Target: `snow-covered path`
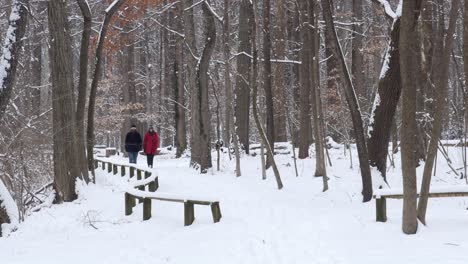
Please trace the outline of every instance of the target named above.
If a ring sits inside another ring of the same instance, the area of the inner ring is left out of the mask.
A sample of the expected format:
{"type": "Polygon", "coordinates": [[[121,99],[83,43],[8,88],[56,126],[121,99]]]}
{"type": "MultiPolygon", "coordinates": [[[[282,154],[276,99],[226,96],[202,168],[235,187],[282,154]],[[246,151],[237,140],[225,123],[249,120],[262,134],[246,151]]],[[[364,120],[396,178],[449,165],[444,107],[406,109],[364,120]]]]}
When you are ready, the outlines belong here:
{"type": "MultiPolygon", "coordinates": [[[[127,263],[131,264],[150,263],[224,263],[266,263],[270,264],[311,263],[389,263],[435,263],[468,264],[468,198],[432,199],[428,211],[429,227],[420,227],[418,234],[409,237],[401,233],[401,201],[388,201],[388,223],[375,223],[375,202],[361,204],[359,171],[349,169],[349,161],[337,150],[332,153],[334,167],[329,168],[330,191],[321,193],[321,179],[313,177],[313,160],[309,159],[299,162],[300,177],[295,177],[291,159],[286,156],[277,156],[285,187],[279,192],[272,176],[262,182],[259,167],[259,158],[245,157],[242,161],[243,176],[237,179],[232,172],[233,164],[228,162],[227,153],[223,157],[223,171],[200,175],[188,167],[188,158],[176,160],[166,155],[156,157],[161,192],[184,196],[206,195],[219,197],[223,217],[220,223],[213,224],[209,207],[195,207],[196,219],[193,226],[183,227],[183,205],[175,203],[153,202],[153,218],[148,221],[142,222],[141,207],[137,207],[131,216],[125,217],[122,187],[125,181],[117,176],[109,176],[100,169],[96,185],[80,186],[79,199],[72,203],[52,206],[30,216],[11,237],[0,239],[0,263],[10,264],[93,263],[127,263]]],[[[461,183],[449,174],[445,174],[436,184],[461,183]]],[[[391,181],[398,187],[400,170],[389,171],[391,181]]],[[[437,167],[445,173],[442,161],[437,167]]],[[[139,163],[144,164],[144,157],[140,157],[139,163]]]]}

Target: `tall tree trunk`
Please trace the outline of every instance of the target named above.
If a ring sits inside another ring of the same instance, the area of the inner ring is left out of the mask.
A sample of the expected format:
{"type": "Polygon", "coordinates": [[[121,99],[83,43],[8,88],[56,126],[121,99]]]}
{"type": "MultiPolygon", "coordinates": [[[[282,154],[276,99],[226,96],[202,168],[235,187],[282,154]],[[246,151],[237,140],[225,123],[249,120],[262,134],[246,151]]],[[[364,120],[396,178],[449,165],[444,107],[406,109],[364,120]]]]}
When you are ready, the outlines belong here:
{"type": "MultiPolygon", "coordinates": [[[[174,87],[176,104],[175,105],[175,116],[176,138],[176,157],[180,157],[185,151],[187,147],[186,129],[185,122],[186,124],[185,97],[184,77],[183,62],[183,46],[184,40],[181,38],[177,38],[175,45],[175,64],[174,69],[176,77],[175,78],[175,83],[174,87]]],[[[182,3],[176,4],[177,19],[175,20],[176,24],[176,30],[181,32],[183,28],[182,20],[183,14],[182,3]]]]}
{"type": "Polygon", "coordinates": [[[344,78],[345,87],[344,88],[345,97],[348,104],[352,119],[356,142],[358,153],[362,179],[363,189],[362,193],[364,202],[370,201],[372,198],[372,180],[368,160],[368,156],[364,134],[363,124],[359,108],[359,104],[357,100],[354,87],[338,40],[335,29],[331,9],[330,0],[321,0],[322,4],[323,15],[326,27],[330,30],[328,32],[331,42],[329,43],[333,57],[340,61],[338,69],[340,73],[344,78]]]}
{"type": "MultiPolygon", "coordinates": [[[[271,41],[270,26],[270,13],[271,7],[270,0],[263,0],[263,43],[264,65],[264,88],[265,92],[266,112],[266,130],[267,138],[271,147],[274,148],[274,142],[275,138],[274,131],[274,115],[273,102],[272,79],[271,52],[272,45],[271,41]]],[[[271,161],[267,156],[266,165],[267,170],[271,165],[271,161]]]]}
{"type": "Polygon", "coordinates": [[[31,42],[32,48],[31,71],[31,78],[32,92],[31,90],[32,100],[31,105],[32,111],[32,115],[39,116],[41,112],[41,97],[42,75],[42,70],[43,72],[42,65],[43,60],[42,57],[42,39],[40,34],[41,28],[42,30],[42,25],[38,25],[34,23],[32,31],[33,31],[32,44],[31,42]]]}
{"type": "Polygon", "coordinates": [[[205,46],[201,57],[197,74],[197,85],[198,89],[197,93],[197,97],[199,101],[199,105],[197,111],[200,117],[199,124],[198,122],[200,134],[196,136],[199,143],[201,157],[200,158],[200,169],[201,173],[206,173],[208,169],[212,167],[211,150],[211,118],[209,106],[208,76],[209,64],[216,42],[216,31],[214,15],[210,11],[209,3],[204,2],[202,6],[205,21],[206,33],[205,46]]]}
{"type": "Polygon", "coordinates": [[[50,58],[53,98],[53,131],[54,153],[53,157],[54,161],[54,188],[56,192],[56,202],[66,202],[76,200],[75,184],[75,180],[80,171],[75,156],[77,149],[75,131],[76,131],[74,89],[72,59],[71,40],[66,9],[66,3],[61,1],[50,1],[48,4],[48,15],[50,39],[51,39],[50,58]]]}
{"type": "Polygon", "coordinates": [[[92,19],[90,10],[86,0],[77,0],[80,9],[84,20],[82,37],[81,41],[80,60],[78,91],[77,105],[76,110],[76,127],[77,153],[77,161],[80,172],[79,176],[86,182],[89,182],[89,177],[87,160],[86,155],[86,149],[84,131],[84,121],[87,92],[88,71],[89,45],[91,33],[92,19]]]}
{"type": "Polygon", "coordinates": [[[12,3],[12,9],[8,21],[9,25],[7,31],[4,41],[2,52],[3,52],[0,62],[1,71],[3,72],[2,77],[0,80],[0,120],[2,119],[10,99],[12,90],[15,82],[19,57],[23,44],[22,40],[26,30],[28,13],[27,8],[29,1],[25,0],[14,0],[12,3]]]}
{"type": "MultiPolygon", "coordinates": [[[[230,41],[229,30],[230,26],[229,13],[229,4],[230,0],[224,0],[224,8],[223,31],[223,48],[225,65],[225,82],[226,94],[228,105],[226,108],[225,118],[226,126],[226,138],[228,141],[232,138],[233,145],[235,154],[236,164],[236,175],[237,177],[241,176],[240,162],[240,158],[237,134],[234,125],[234,119],[233,114],[230,109],[234,109],[232,94],[231,78],[230,74],[231,72],[230,55],[230,41]]],[[[228,146],[229,148],[229,141],[228,146]]]]}
{"type": "MultiPolygon", "coordinates": [[[[102,56],[107,30],[112,17],[114,14],[124,2],[124,0],[115,0],[106,10],[104,20],[100,30],[99,37],[95,54],[95,64],[92,82],[91,85],[89,98],[87,128],[86,134],[87,140],[87,153],[93,153],[93,148],[95,139],[94,130],[95,105],[97,89],[101,74],[102,60],[103,60],[102,56]]],[[[87,156],[88,160],[88,169],[94,173],[94,158],[92,154],[87,156]]]]}
{"type": "Polygon", "coordinates": [[[185,40],[187,49],[185,58],[186,58],[188,77],[188,81],[187,82],[190,93],[190,108],[191,112],[190,131],[190,136],[191,166],[196,167],[200,162],[200,151],[198,142],[196,140],[196,136],[200,134],[198,125],[199,121],[198,108],[198,103],[196,79],[196,71],[197,59],[195,58],[198,54],[196,46],[194,25],[193,8],[188,8],[193,5],[193,0],[188,0],[186,1],[182,1],[184,12],[184,26],[185,40]]]}
{"type": "Polygon", "coordinates": [[[417,46],[414,38],[417,28],[417,19],[416,12],[418,11],[416,1],[410,0],[404,0],[402,13],[399,45],[400,49],[400,64],[402,87],[402,119],[401,142],[402,149],[401,154],[402,162],[403,184],[403,214],[402,229],[405,234],[414,234],[417,230],[417,216],[416,211],[417,197],[416,174],[416,163],[414,147],[417,141],[416,107],[417,99],[416,78],[415,76],[417,64],[413,59],[414,58],[417,46]]]}
{"type": "Polygon", "coordinates": [[[310,33],[310,43],[311,45],[310,60],[311,95],[312,107],[313,125],[315,140],[316,164],[315,177],[323,177],[323,191],[328,190],[328,178],[326,172],[326,167],[325,162],[323,126],[321,118],[321,107],[322,107],[320,94],[319,67],[318,63],[319,53],[318,54],[319,48],[316,46],[319,45],[319,37],[317,28],[318,24],[316,22],[316,15],[315,17],[317,6],[314,0],[309,0],[309,24],[313,26],[310,33]]]}
{"type": "Polygon", "coordinates": [[[251,69],[251,38],[252,34],[249,25],[249,20],[252,16],[249,6],[249,0],[240,0],[239,21],[239,28],[238,33],[239,43],[237,61],[237,73],[235,93],[235,120],[236,132],[239,138],[239,140],[247,154],[249,153],[249,136],[250,90],[249,77],[251,69]]]}
{"type": "Polygon", "coordinates": [[[310,100],[311,80],[310,59],[312,51],[312,47],[310,39],[310,30],[308,25],[309,21],[308,10],[308,1],[306,0],[299,1],[300,23],[300,27],[302,43],[301,53],[302,62],[299,73],[300,81],[300,106],[299,117],[300,123],[298,144],[299,146],[299,151],[298,158],[303,159],[309,157],[310,135],[311,122],[310,113],[310,100]]]}
{"type": "MultiPolygon", "coordinates": [[[[286,110],[285,87],[286,84],[285,79],[285,67],[284,63],[277,63],[274,68],[274,85],[273,89],[274,103],[274,133],[275,137],[274,141],[279,142],[287,142],[286,115],[286,110]]],[[[286,42],[287,38],[286,31],[286,11],[285,0],[276,0],[276,11],[275,42],[275,58],[282,60],[286,58],[286,42]]]]}
{"type": "Polygon", "coordinates": [[[251,28],[252,32],[252,55],[253,59],[252,64],[252,73],[251,77],[252,93],[252,102],[253,114],[257,129],[258,130],[263,143],[267,149],[267,156],[271,161],[278,189],[282,189],[283,187],[282,181],[273,155],[273,150],[267,138],[267,136],[263,128],[258,111],[257,96],[258,62],[258,54],[256,38],[257,26],[257,21],[255,8],[256,0],[253,0],[249,6],[250,8],[250,14],[252,14],[250,21],[251,28]]]}
{"type": "Polygon", "coordinates": [[[435,85],[436,97],[435,113],[426,162],[424,168],[420,196],[418,206],[418,217],[423,224],[427,223],[425,219],[432,172],[440,138],[442,132],[444,119],[446,111],[446,103],[448,88],[449,69],[450,59],[452,53],[452,49],[457,17],[458,17],[458,11],[460,4],[460,0],[454,0],[451,7],[449,25],[445,38],[445,43],[443,50],[440,67],[439,65],[440,74],[436,80],[436,87],[435,85]]]}

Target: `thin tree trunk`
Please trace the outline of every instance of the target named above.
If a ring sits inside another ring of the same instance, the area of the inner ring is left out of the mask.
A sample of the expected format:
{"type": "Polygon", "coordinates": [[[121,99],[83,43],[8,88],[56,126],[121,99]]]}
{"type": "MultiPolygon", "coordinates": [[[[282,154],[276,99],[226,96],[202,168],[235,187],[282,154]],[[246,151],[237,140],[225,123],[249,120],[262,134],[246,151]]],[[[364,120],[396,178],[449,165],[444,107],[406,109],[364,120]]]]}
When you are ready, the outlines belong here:
{"type": "MultiPolygon", "coordinates": [[[[271,54],[271,49],[272,47],[270,29],[270,13],[271,7],[270,0],[263,0],[263,43],[264,67],[264,71],[263,75],[264,79],[265,101],[266,105],[266,130],[267,138],[271,147],[274,148],[274,142],[275,138],[274,131],[275,131],[274,124],[273,93],[272,86],[272,77],[271,54]]],[[[268,157],[265,164],[267,170],[271,165],[271,161],[268,157]]]]}
{"type": "Polygon", "coordinates": [[[321,106],[319,72],[318,58],[319,58],[318,48],[319,40],[315,14],[317,6],[313,0],[309,0],[309,24],[314,26],[310,33],[310,42],[311,46],[310,59],[310,71],[311,85],[310,92],[311,90],[312,111],[314,126],[313,125],[315,140],[316,164],[316,168],[314,176],[323,178],[323,191],[328,190],[328,179],[326,171],[324,147],[324,139],[322,122],[321,117],[321,106]]]}
{"type": "Polygon", "coordinates": [[[80,60],[78,91],[77,105],[76,110],[76,125],[77,155],[77,160],[80,171],[81,178],[87,183],[89,182],[88,164],[87,164],[85,139],[84,132],[84,123],[85,109],[87,94],[88,69],[89,47],[90,38],[91,34],[92,18],[90,9],[86,0],[77,0],[79,6],[84,20],[82,37],[81,41],[80,60]]]}
{"type": "Polygon", "coordinates": [[[257,89],[258,67],[258,54],[256,38],[257,26],[257,21],[255,8],[256,0],[253,0],[249,7],[252,15],[250,23],[252,32],[251,39],[252,37],[252,53],[253,57],[252,66],[252,75],[251,79],[252,91],[252,102],[253,114],[256,125],[263,143],[267,149],[267,158],[271,159],[273,169],[278,189],[282,189],[283,187],[282,181],[276,163],[274,159],[273,152],[271,145],[270,145],[265,132],[262,125],[258,111],[257,96],[257,89]]]}
{"type": "Polygon", "coordinates": [[[363,7],[362,0],[353,0],[353,9],[354,21],[352,39],[352,67],[351,65],[353,79],[357,92],[358,100],[361,96],[365,96],[366,89],[365,88],[365,81],[363,67],[363,46],[362,42],[363,36],[363,27],[364,23],[363,18],[363,7]]]}
{"type": "Polygon", "coordinates": [[[124,2],[126,0],[115,0],[106,10],[104,19],[99,36],[99,37],[95,54],[95,65],[93,77],[90,90],[88,110],[87,131],[86,135],[87,137],[87,153],[91,154],[87,156],[88,160],[88,169],[94,173],[94,158],[92,154],[95,139],[94,130],[95,105],[97,89],[101,74],[102,60],[103,60],[102,56],[107,30],[112,17],[114,14],[124,2]]]}
{"type": "Polygon", "coordinates": [[[451,7],[449,25],[445,38],[445,43],[443,50],[440,67],[439,65],[440,74],[436,81],[436,85],[435,89],[436,93],[436,98],[435,113],[426,162],[424,168],[420,196],[417,211],[418,209],[417,215],[420,221],[424,224],[426,223],[426,213],[432,172],[440,138],[442,132],[444,119],[446,111],[446,103],[448,88],[447,82],[449,77],[449,65],[457,19],[458,15],[458,11],[460,4],[460,0],[454,0],[451,7]]]}
{"type": "MultiPolygon", "coordinates": [[[[185,122],[186,124],[185,99],[184,74],[183,65],[183,42],[184,42],[182,38],[177,38],[175,46],[175,64],[174,68],[175,74],[175,82],[174,86],[176,103],[175,106],[175,116],[176,138],[176,150],[177,148],[176,157],[179,158],[184,153],[187,147],[186,130],[185,122]]],[[[181,17],[183,17],[183,13],[182,4],[178,3],[176,6],[176,10],[178,18],[174,21],[176,21],[176,31],[182,31],[183,26],[182,24],[181,17]]]]}
{"type": "Polygon", "coordinates": [[[329,30],[330,38],[332,41],[329,43],[333,56],[340,61],[338,69],[344,79],[345,86],[344,91],[351,115],[352,119],[358,153],[362,179],[363,189],[362,193],[364,202],[370,201],[372,198],[372,180],[368,160],[368,156],[364,134],[363,124],[360,111],[353,84],[337,37],[334,25],[330,4],[330,0],[321,0],[322,4],[323,14],[326,26],[329,30]]]}
{"type": "Polygon", "coordinates": [[[229,13],[229,4],[230,0],[224,0],[224,8],[223,31],[223,48],[225,65],[225,84],[227,101],[228,105],[226,108],[226,129],[227,133],[226,137],[229,141],[232,138],[233,145],[236,162],[236,175],[237,177],[241,176],[240,160],[240,156],[238,142],[239,142],[234,124],[234,117],[231,109],[234,109],[234,101],[232,97],[232,90],[230,72],[231,74],[230,53],[229,30],[230,26],[229,13]]]}

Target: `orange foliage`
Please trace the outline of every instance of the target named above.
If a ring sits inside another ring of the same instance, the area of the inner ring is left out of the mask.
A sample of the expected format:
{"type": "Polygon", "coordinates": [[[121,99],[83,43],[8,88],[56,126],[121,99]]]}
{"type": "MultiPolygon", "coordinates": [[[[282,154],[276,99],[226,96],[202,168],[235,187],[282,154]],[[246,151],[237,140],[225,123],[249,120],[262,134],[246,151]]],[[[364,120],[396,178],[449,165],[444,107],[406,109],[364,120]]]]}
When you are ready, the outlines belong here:
{"type": "MultiPolygon", "coordinates": [[[[163,3],[163,0],[126,0],[114,15],[109,25],[104,45],[105,49],[104,50],[107,61],[111,63],[112,59],[112,55],[119,51],[128,43],[132,36],[136,31],[131,30],[134,25],[144,16],[146,9],[159,6],[163,3]]],[[[97,34],[96,34],[91,37],[90,45],[94,51],[99,37],[97,34]]],[[[111,4],[114,0],[106,0],[106,4],[111,4]]],[[[173,0],[169,0],[168,2],[173,2],[173,0]]]]}

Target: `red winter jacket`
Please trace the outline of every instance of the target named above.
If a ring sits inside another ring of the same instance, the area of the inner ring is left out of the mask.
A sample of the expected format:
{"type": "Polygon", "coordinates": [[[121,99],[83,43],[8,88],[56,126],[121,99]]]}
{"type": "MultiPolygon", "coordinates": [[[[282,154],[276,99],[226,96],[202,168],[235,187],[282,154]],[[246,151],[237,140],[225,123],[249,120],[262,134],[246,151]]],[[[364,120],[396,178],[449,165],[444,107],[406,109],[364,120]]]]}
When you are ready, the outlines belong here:
{"type": "Polygon", "coordinates": [[[155,155],[158,147],[159,147],[159,140],[158,136],[156,132],[147,132],[144,137],[143,146],[144,153],[147,154],[155,155]]]}

